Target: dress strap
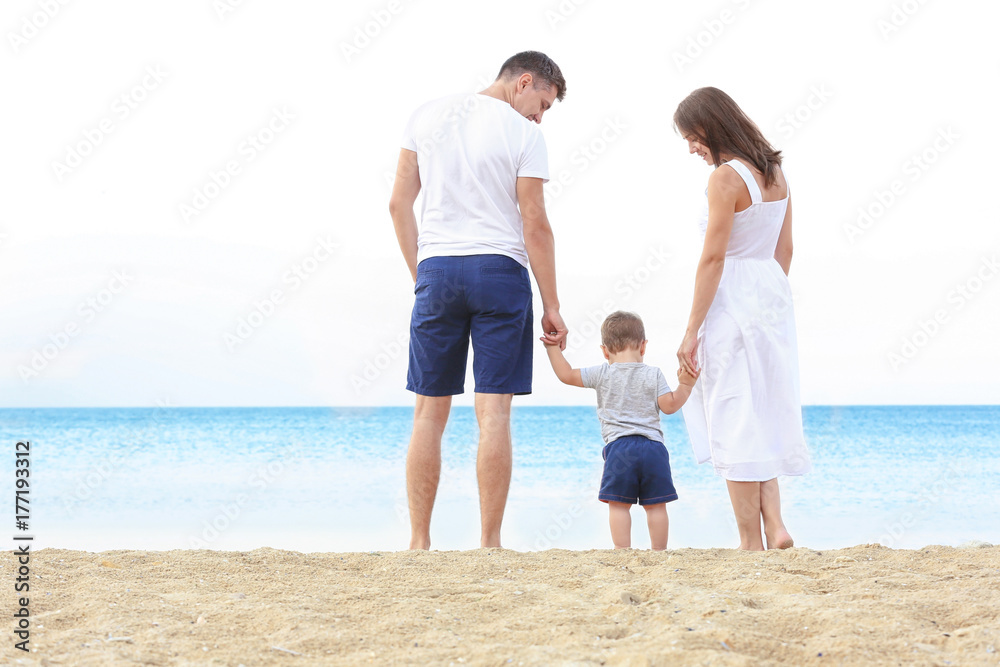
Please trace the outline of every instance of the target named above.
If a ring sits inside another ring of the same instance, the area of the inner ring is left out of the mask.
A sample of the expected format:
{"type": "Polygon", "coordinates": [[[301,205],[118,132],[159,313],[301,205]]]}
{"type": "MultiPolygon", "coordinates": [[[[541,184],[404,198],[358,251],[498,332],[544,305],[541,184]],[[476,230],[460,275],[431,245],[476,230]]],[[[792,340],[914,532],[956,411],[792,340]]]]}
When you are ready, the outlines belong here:
{"type": "Polygon", "coordinates": [[[762,203],[762,195],[760,189],[749,168],[736,158],[723,163],[733,168],[741,177],[744,181],[747,187],[751,197],[751,204],[762,203]]]}

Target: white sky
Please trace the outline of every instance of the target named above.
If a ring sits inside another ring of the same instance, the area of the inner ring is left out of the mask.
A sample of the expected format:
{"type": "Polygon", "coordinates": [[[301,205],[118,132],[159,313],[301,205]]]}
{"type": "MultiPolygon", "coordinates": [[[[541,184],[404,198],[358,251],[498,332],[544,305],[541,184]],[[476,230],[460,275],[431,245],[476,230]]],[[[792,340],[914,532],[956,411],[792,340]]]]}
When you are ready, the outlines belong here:
{"type": "MultiPolygon", "coordinates": [[[[244,1],[219,17],[226,0],[144,3],[108,0],[67,3],[48,18],[36,1],[7,0],[1,16],[0,85],[6,93],[0,213],[0,406],[245,405],[407,405],[405,341],[413,290],[386,211],[400,135],[409,113],[426,99],[482,88],[508,56],[525,49],[543,50],[559,63],[568,81],[568,97],[547,113],[543,125],[553,178],[565,170],[573,183],[548,195],[564,318],[575,333],[570,359],[577,366],[600,361],[596,328],[606,303],[642,314],[650,341],[646,360],[673,375],[700,249],[696,221],[709,171],[670,127],[676,103],[697,86],[714,85],[728,91],[784,153],[794,204],[795,257],[792,270],[804,404],[997,403],[1000,280],[986,260],[1000,258],[994,198],[998,141],[995,92],[1000,54],[994,32],[1000,12],[997,3],[916,3],[849,1],[833,4],[781,0],[708,3],[587,1],[478,3],[438,0],[350,3],[244,1]],[[224,337],[277,289],[282,300],[232,352],[224,337]],[[897,195],[881,216],[852,240],[844,229],[898,180],[897,195]],[[196,216],[181,213],[228,163],[239,169],[196,216]],[[387,24],[348,58],[344,49],[374,16],[387,24]],[[894,367],[889,355],[916,335],[915,355],[894,367]],[[675,57],[699,39],[705,46],[680,66],[675,57]],[[934,162],[921,170],[910,159],[927,151],[934,162]],[[657,254],[670,256],[657,271],[643,268],[657,254]],[[630,293],[620,282],[631,276],[642,284],[630,293]],[[579,149],[592,143],[599,154],[587,159],[579,149]],[[66,162],[81,141],[82,162],[66,162]]],[[[538,343],[534,393],[518,405],[591,404],[592,394],[557,384],[538,343]]]]}

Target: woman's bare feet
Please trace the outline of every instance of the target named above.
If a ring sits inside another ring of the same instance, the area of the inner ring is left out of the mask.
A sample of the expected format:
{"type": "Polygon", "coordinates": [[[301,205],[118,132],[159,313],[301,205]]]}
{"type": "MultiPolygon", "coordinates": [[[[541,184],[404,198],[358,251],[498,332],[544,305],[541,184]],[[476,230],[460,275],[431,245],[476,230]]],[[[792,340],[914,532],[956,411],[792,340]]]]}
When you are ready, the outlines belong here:
{"type": "Polygon", "coordinates": [[[768,549],[786,549],[794,546],[794,541],[787,531],[781,518],[780,503],[780,495],[777,477],[762,483],[760,487],[761,495],[761,513],[763,520],[765,537],[768,549]]]}
{"type": "Polygon", "coordinates": [[[766,535],[767,543],[767,549],[786,549],[794,546],[794,540],[787,531],[782,528],[773,535],[768,534],[766,535]]]}

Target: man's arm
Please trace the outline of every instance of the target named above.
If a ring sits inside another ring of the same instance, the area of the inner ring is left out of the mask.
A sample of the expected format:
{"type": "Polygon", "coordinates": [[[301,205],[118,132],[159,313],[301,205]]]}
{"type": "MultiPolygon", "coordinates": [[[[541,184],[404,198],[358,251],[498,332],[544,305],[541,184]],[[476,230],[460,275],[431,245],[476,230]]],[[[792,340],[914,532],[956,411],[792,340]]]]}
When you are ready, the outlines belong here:
{"type": "Polygon", "coordinates": [[[518,177],[516,183],[516,192],[523,223],[523,233],[530,266],[539,289],[543,307],[542,325],[543,329],[543,341],[550,345],[558,345],[560,349],[565,349],[567,329],[559,313],[560,306],[557,293],[556,282],[554,248],[554,237],[545,212],[543,185],[542,178],[518,177]]]}
{"type": "Polygon", "coordinates": [[[582,375],[580,369],[573,369],[565,358],[559,345],[553,344],[546,344],[546,350],[552,367],[558,379],[565,384],[579,387],[583,387],[582,375]]]}
{"type": "Polygon", "coordinates": [[[398,165],[389,207],[399,245],[412,277],[415,283],[417,270],[417,228],[414,204],[421,187],[416,152],[406,149],[401,149],[398,165]]]}

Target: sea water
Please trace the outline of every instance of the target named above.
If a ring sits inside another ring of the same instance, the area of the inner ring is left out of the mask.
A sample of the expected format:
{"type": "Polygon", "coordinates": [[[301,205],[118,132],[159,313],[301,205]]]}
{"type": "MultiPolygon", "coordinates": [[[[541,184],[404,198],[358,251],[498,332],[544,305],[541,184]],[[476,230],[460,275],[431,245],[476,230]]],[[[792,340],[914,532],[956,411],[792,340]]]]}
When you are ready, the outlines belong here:
{"type": "MultiPolygon", "coordinates": [[[[412,408],[274,408],[0,409],[0,442],[7,448],[2,475],[13,500],[15,442],[30,440],[30,526],[35,550],[47,546],[98,551],[113,549],[251,549],[262,546],[303,551],[361,551],[406,549],[409,537],[404,461],[412,422],[412,408]]],[[[1000,541],[1000,506],[994,496],[1000,477],[1000,406],[808,406],[802,412],[814,470],[806,476],[780,479],[783,517],[797,544],[823,550],[876,542],[898,548],[917,548],[930,544],[956,545],[969,540],[1000,541]]],[[[606,506],[596,499],[602,466],[600,430],[594,407],[514,407],[512,419],[514,467],[502,534],[504,546],[518,550],[611,548],[606,506]]],[[[709,466],[695,464],[681,417],[662,418],[678,500],[669,504],[670,548],[734,547],[739,542],[725,483],[709,466]]],[[[470,549],[479,545],[478,493],[475,473],[477,428],[472,408],[454,408],[444,436],[442,476],[432,521],[432,549],[470,549]]],[[[633,508],[633,547],[649,547],[643,511],[633,508]]],[[[18,534],[10,511],[11,534],[18,534]]]]}

